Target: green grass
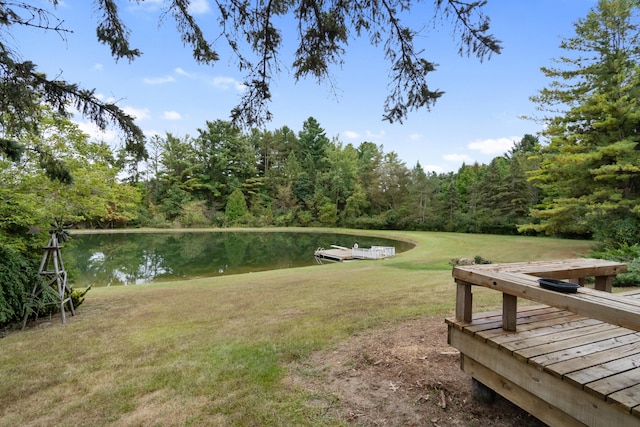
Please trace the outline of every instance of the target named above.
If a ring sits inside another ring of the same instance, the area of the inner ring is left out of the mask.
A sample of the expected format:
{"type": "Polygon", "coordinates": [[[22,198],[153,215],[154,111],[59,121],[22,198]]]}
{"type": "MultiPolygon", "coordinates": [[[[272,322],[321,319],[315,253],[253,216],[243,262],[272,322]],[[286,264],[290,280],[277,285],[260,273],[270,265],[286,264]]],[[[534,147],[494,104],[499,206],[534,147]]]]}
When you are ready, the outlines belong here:
{"type": "MultiPolygon", "coordinates": [[[[417,248],[387,260],[353,262],[141,286],[92,289],[75,316],[64,327],[57,319],[22,332],[12,333],[0,341],[0,426],[27,425],[186,425],[340,425],[340,420],[330,419],[316,402],[319,397],[285,380],[292,362],[304,361],[312,351],[330,349],[348,337],[420,316],[443,317],[452,313],[455,302],[455,287],[451,277],[450,259],[479,255],[494,262],[503,262],[574,257],[589,251],[589,242],[541,238],[406,232],[361,232],[411,240],[417,248]]],[[[474,308],[495,308],[500,300],[496,292],[474,292],[474,308]]]]}

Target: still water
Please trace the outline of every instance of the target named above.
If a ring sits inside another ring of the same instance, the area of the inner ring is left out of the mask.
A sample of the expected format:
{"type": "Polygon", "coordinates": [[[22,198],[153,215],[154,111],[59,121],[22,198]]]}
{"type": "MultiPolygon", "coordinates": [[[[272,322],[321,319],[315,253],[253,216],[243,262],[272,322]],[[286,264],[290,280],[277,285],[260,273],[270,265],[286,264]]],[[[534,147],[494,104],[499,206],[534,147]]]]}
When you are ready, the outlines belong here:
{"type": "Polygon", "coordinates": [[[174,280],[216,276],[304,266],[316,264],[313,254],[318,247],[328,248],[332,245],[351,247],[356,243],[361,247],[380,246],[395,246],[397,254],[413,247],[410,243],[375,237],[326,233],[273,232],[159,232],[155,233],[97,234],[75,235],[64,247],[63,254],[66,266],[74,271],[71,278],[75,287],[143,284],[151,281],[174,280]]]}

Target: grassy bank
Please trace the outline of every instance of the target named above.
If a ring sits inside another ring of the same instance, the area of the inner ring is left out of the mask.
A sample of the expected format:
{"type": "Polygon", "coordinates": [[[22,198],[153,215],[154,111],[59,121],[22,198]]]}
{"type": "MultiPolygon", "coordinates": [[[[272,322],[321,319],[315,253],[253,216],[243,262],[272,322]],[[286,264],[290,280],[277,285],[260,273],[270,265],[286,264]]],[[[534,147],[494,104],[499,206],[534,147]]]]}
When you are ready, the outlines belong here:
{"type": "MultiPolygon", "coordinates": [[[[338,420],[327,418],[318,400],[331,401],[331,396],[317,396],[286,381],[288,365],[295,361],[303,361],[313,350],[328,349],[349,336],[418,316],[443,317],[452,313],[455,299],[449,259],[479,255],[494,262],[503,262],[574,257],[589,251],[589,242],[507,236],[485,236],[441,233],[383,232],[384,236],[408,239],[418,244],[415,249],[385,261],[361,261],[187,281],[115,288],[92,289],[77,314],[64,326],[56,319],[0,339],[0,426],[29,425],[340,425],[338,420]]],[[[494,307],[499,296],[479,291],[474,297],[475,307],[494,307]]]]}

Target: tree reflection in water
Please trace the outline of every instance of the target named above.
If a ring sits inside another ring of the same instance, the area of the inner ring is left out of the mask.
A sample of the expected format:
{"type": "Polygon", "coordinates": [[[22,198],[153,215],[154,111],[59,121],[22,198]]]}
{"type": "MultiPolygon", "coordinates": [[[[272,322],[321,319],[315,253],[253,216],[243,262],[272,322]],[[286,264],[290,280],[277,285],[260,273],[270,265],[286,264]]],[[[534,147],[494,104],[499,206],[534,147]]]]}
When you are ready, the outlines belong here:
{"type": "Polygon", "coordinates": [[[412,244],[382,238],[326,233],[268,232],[159,232],[155,233],[101,234],[74,235],[63,254],[73,269],[72,279],[74,286],[103,286],[140,284],[152,281],[172,280],[233,274],[310,265],[315,264],[313,253],[316,248],[336,245],[351,247],[356,243],[361,247],[378,246],[396,246],[396,253],[411,249],[412,244]]]}

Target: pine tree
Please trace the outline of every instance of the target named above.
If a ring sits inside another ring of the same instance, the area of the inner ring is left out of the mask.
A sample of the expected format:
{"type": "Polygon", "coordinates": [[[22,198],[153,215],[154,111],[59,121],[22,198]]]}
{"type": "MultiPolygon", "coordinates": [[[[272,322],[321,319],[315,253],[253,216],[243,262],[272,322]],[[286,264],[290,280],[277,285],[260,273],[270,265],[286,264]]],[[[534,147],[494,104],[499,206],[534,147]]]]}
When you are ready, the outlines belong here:
{"type": "Polygon", "coordinates": [[[624,230],[624,235],[640,242],[640,149],[640,110],[638,106],[640,91],[639,67],[637,60],[640,54],[640,37],[635,2],[628,0],[600,0],[596,8],[575,24],[575,36],[562,41],[561,48],[576,53],[575,58],[563,57],[558,60],[560,67],[541,69],[553,82],[532,99],[545,111],[566,110],[545,119],[548,126],[543,133],[550,141],[543,151],[541,167],[532,177],[543,192],[543,205],[532,213],[541,223],[522,228],[546,232],[547,234],[593,236],[600,240],[609,240],[624,230]]]}

